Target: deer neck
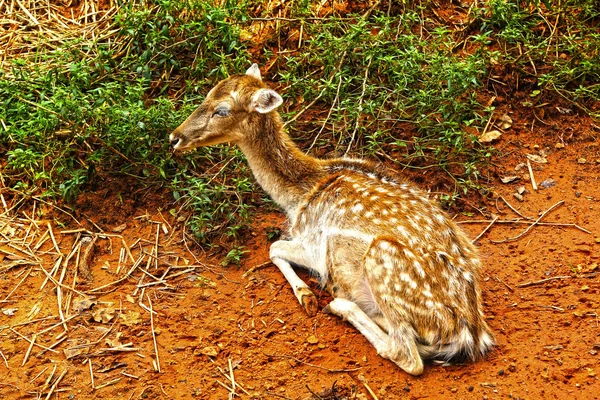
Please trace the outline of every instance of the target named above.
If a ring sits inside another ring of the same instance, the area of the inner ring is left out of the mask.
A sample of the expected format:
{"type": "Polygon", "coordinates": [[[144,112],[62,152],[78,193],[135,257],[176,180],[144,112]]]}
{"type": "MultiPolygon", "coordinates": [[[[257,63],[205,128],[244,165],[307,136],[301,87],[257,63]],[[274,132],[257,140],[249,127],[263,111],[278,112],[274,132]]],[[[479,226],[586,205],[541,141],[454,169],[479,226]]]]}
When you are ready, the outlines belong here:
{"type": "Polygon", "coordinates": [[[289,216],[293,216],[300,203],[323,175],[323,167],[320,161],[302,152],[284,131],[281,119],[277,112],[272,112],[268,114],[253,114],[248,118],[245,138],[237,143],[246,156],[251,169],[260,186],[267,192],[274,201],[284,209],[289,216]]]}

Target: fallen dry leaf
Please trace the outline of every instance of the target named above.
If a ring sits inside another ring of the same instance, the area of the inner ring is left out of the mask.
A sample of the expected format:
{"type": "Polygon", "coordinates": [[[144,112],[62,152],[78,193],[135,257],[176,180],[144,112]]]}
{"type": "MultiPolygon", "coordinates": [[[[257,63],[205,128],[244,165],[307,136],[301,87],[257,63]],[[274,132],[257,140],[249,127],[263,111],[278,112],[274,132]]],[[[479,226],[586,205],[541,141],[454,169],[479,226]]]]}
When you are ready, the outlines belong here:
{"type": "Polygon", "coordinates": [[[205,346],[200,352],[200,353],[211,357],[215,357],[217,356],[219,352],[219,348],[216,346],[205,346]]]}
{"type": "Polygon", "coordinates": [[[141,313],[134,311],[128,311],[125,313],[121,313],[120,315],[121,323],[129,327],[136,325],[142,322],[141,315],[141,313]]]}
{"type": "Polygon", "coordinates": [[[15,235],[17,231],[14,227],[9,224],[6,224],[0,228],[0,232],[7,236],[15,236],[15,235]]]}
{"type": "Polygon", "coordinates": [[[120,341],[120,337],[122,336],[122,333],[118,331],[114,339],[107,338],[106,337],[105,342],[108,347],[114,348],[123,347],[123,345],[120,341]]]}
{"type": "Polygon", "coordinates": [[[527,159],[528,159],[533,162],[537,163],[541,163],[541,164],[549,162],[547,160],[547,159],[541,156],[533,154],[526,154],[527,159]]]}
{"type": "Polygon", "coordinates": [[[497,130],[492,130],[487,132],[486,132],[479,137],[479,141],[482,143],[489,143],[497,139],[502,136],[502,132],[501,132],[497,130]]]}
{"type": "Polygon", "coordinates": [[[95,308],[92,312],[92,316],[95,322],[107,323],[113,319],[115,315],[115,309],[109,306],[108,307],[100,308],[95,308]]]}
{"type": "Polygon", "coordinates": [[[4,308],[3,310],[2,308],[2,313],[8,316],[14,316],[15,312],[19,309],[17,308],[4,308]]]}
{"type": "Polygon", "coordinates": [[[74,299],[72,305],[73,311],[77,313],[80,313],[89,309],[97,303],[97,300],[93,298],[89,297],[85,296],[87,297],[79,297],[74,299]]]}
{"type": "Polygon", "coordinates": [[[505,130],[509,129],[512,126],[513,122],[511,118],[508,114],[505,114],[500,117],[499,117],[497,125],[500,129],[505,130]]]}
{"type": "Polygon", "coordinates": [[[127,223],[122,223],[124,224],[115,227],[110,230],[115,233],[120,233],[124,231],[127,227],[127,223]]]}
{"type": "Polygon", "coordinates": [[[500,178],[501,182],[506,184],[514,181],[518,179],[518,176],[505,176],[507,177],[502,177],[500,178]]]}

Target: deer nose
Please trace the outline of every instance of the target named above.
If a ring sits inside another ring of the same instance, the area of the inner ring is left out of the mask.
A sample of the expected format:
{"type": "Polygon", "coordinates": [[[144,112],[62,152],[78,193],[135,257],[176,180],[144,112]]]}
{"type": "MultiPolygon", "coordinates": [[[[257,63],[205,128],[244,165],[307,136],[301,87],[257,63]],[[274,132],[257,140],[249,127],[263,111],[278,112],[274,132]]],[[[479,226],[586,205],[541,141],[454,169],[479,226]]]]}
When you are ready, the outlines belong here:
{"type": "Polygon", "coordinates": [[[176,146],[180,141],[180,139],[178,138],[171,138],[170,140],[170,144],[172,148],[176,147],[176,146]]]}

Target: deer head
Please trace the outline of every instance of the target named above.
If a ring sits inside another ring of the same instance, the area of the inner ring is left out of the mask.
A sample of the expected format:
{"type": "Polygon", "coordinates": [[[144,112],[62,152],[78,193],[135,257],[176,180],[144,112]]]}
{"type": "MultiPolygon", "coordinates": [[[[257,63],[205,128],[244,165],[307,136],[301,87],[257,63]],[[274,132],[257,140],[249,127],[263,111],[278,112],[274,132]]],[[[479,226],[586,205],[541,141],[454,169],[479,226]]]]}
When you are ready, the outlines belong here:
{"type": "Polygon", "coordinates": [[[257,126],[256,122],[260,115],[268,114],[276,109],[283,101],[280,95],[273,90],[266,87],[262,80],[258,64],[254,64],[242,75],[234,75],[222,81],[209,92],[204,101],[184,122],[170,134],[170,143],[175,151],[189,150],[202,146],[207,146],[227,142],[240,142],[257,126]]]}

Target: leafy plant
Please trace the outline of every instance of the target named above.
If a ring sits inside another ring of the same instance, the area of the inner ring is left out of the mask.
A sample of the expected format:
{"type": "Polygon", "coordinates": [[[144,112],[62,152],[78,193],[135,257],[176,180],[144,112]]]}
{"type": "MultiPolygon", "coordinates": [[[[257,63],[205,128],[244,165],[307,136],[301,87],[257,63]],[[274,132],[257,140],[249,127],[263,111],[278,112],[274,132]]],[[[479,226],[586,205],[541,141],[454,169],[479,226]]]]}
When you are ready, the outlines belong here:
{"type": "Polygon", "coordinates": [[[36,38],[35,47],[6,59],[0,72],[0,156],[4,184],[16,190],[74,202],[82,191],[93,189],[104,175],[136,177],[140,185],[166,186],[172,191],[176,210],[190,210],[188,225],[197,240],[206,245],[215,243],[234,250],[226,256],[227,262],[238,262],[244,253],[239,245],[256,204],[271,204],[257,195],[257,188],[239,150],[226,146],[203,148],[179,158],[169,153],[167,134],[193,111],[210,87],[228,75],[242,72],[254,61],[262,64],[265,76],[285,96],[283,109],[289,131],[302,147],[320,156],[345,155],[369,156],[418,170],[435,169],[447,175],[449,192],[440,197],[450,207],[468,190],[485,191],[485,168],[495,152],[478,142],[476,133],[484,129],[495,109],[479,102],[488,78],[497,72],[518,76],[525,105],[540,106],[554,95],[600,118],[600,35],[596,29],[600,13],[596,0],[537,1],[490,0],[476,3],[469,9],[451,3],[463,20],[461,24],[450,23],[434,13],[434,2],[382,2],[372,9],[324,7],[318,2],[300,1],[266,4],[253,0],[154,0],[134,1],[121,4],[117,13],[106,17],[106,26],[93,39],[66,28],[61,41],[36,38]]]}

